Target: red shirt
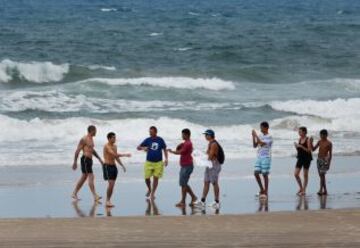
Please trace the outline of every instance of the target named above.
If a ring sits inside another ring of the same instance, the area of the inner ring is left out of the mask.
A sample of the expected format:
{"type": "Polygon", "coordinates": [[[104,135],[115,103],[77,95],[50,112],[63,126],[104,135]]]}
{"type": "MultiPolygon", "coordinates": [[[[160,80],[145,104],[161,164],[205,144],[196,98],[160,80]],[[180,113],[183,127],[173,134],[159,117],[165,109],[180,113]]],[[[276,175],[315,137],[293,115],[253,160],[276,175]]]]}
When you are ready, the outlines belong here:
{"type": "Polygon", "coordinates": [[[181,144],[180,153],[180,165],[183,166],[189,166],[193,165],[193,156],[192,158],[193,146],[191,140],[188,140],[181,144]]]}

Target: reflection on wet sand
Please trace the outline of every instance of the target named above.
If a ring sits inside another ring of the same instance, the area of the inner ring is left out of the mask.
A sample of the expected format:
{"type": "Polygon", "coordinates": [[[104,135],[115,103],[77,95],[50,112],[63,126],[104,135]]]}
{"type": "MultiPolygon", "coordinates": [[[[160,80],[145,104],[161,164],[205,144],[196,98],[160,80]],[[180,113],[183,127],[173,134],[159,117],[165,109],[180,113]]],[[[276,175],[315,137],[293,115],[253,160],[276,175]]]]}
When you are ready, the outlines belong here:
{"type": "Polygon", "coordinates": [[[75,211],[79,218],[80,217],[96,217],[96,211],[99,204],[98,202],[94,202],[90,210],[88,216],[79,206],[79,201],[73,201],[72,204],[75,211]]]}
{"type": "Polygon", "coordinates": [[[211,211],[210,211],[205,208],[201,208],[192,206],[190,207],[190,212],[188,212],[188,208],[186,207],[181,208],[177,208],[181,211],[181,215],[200,215],[213,214],[217,215],[220,214],[220,209],[211,209],[211,211]]]}
{"type": "Polygon", "coordinates": [[[269,206],[267,197],[266,199],[263,199],[259,198],[259,203],[258,212],[268,212],[269,210],[269,206]]]}
{"type": "Polygon", "coordinates": [[[322,195],[318,197],[320,205],[320,209],[326,209],[327,207],[327,195],[322,195]]]}
{"type": "Polygon", "coordinates": [[[296,208],[296,210],[300,211],[301,210],[309,210],[308,198],[305,196],[299,196],[297,200],[298,200],[296,208]]]}
{"type": "Polygon", "coordinates": [[[105,207],[106,216],[108,217],[112,217],[112,215],[111,210],[114,208],[110,207],[105,207]]]}
{"type": "Polygon", "coordinates": [[[159,210],[155,202],[155,200],[151,200],[147,199],[146,202],[147,200],[147,207],[145,213],[146,216],[155,216],[160,215],[159,212],[159,210]]]}

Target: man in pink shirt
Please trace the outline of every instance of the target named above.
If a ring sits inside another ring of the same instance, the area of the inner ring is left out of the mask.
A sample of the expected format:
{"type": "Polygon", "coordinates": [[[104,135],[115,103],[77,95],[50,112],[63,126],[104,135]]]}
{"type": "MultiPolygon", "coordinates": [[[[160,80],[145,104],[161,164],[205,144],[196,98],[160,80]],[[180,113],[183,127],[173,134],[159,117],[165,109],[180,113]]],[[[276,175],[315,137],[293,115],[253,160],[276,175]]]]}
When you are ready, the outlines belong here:
{"type": "Polygon", "coordinates": [[[190,205],[192,207],[197,200],[197,198],[188,184],[189,180],[194,168],[193,163],[192,153],[193,151],[193,147],[192,143],[190,139],[191,133],[189,129],[182,129],[182,137],[184,142],[177,146],[176,151],[169,149],[168,151],[173,154],[180,155],[180,165],[181,167],[179,175],[179,183],[181,187],[181,191],[182,197],[179,203],[176,204],[176,206],[182,208],[186,207],[186,196],[188,192],[192,199],[190,205]]]}

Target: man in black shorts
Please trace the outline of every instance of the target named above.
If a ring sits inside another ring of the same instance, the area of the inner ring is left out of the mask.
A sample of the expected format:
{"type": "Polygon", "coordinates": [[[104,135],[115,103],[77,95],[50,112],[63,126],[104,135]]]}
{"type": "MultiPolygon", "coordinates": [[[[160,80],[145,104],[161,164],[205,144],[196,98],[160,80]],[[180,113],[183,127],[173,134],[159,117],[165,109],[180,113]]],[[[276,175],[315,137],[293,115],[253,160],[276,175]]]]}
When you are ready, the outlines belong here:
{"type": "Polygon", "coordinates": [[[104,155],[104,160],[105,162],[103,166],[103,172],[104,180],[108,181],[107,195],[106,200],[106,207],[114,207],[110,200],[112,195],[116,179],[117,179],[118,171],[115,161],[116,162],[122,167],[124,172],[126,172],[126,168],[125,167],[120,159],[120,157],[129,157],[132,155],[130,154],[119,154],[117,151],[116,141],[116,137],[115,133],[111,132],[107,135],[108,142],[104,147],[103,153],[104,155]]]}
{"type": "Polygon", "coordinates": [[[82,150],[83,154],[81,160],[81,167],[82,175],[77,184],[72,195],[75,200],[79,200],[78,193],[81,188],[87,179],[88,181],[90,190],[92,193],[95,201],[98,201],[102,198],[96,194],[94,183],[94,178],[92,166],[94,161],[92,159],[93,155],[98,159],[101,164],[103,164],[103,162],[96,152],[94,148],[94,141],[93,139],[96,135],[96,127],[91,124],[88,128],[88,134],[81,139],[77,147],[74,158],[73,167],[72,165],[73,170],[77,170],[77,163],[79,155],[82,150]]]}

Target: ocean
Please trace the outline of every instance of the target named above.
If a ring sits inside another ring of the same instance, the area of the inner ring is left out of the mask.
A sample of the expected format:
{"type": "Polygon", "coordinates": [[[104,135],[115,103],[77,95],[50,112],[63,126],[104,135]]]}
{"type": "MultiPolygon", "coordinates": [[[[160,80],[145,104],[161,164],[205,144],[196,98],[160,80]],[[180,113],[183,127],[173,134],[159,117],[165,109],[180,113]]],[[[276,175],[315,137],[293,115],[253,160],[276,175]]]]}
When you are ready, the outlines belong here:
{"type": "Polygon", "coordinates": [[[136,146],[148,135],[148,126],[156,125],[169,147],[175,147],[181,139],[182,128],[191,128],[195,149],[203,152],[207,145],[202,134],[205,129],[212,128],[225,151],[227,159],[246,159],[255,157],[255,152],[251,145],[251,130],[258,127],[261,121],[269,121],[274,142],[273,157],[291,157],[296,153],[292,143],[297,141],[297,127],[307,125],[310,134],[317,139],[320,129],[329,129],[335,155],[360,155],[360,1],[350,0],[317,1],[265,0],[236,0],[210,1],[182,0],[173,1],[159,0],[120,1],[110,0],[62,0],[22,0],[12,1],[0,0],[0,166],[71,166],[74,149],[90,123],[97,126],[96,148],[101,151],[109,131],[117,132],[119,151],[132,151],[133,157],[127,163],[140,164],[144,159],[144,154],[135,151],[136,146]]]}

